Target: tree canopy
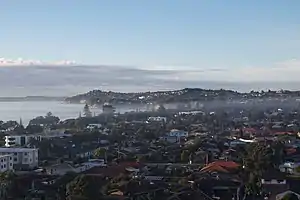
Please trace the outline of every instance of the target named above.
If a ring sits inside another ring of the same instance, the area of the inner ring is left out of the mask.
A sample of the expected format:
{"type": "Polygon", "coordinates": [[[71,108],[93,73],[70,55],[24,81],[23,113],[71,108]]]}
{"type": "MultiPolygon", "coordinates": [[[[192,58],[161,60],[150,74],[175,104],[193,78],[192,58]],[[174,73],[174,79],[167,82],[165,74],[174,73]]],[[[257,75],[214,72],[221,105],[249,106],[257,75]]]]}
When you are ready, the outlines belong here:
{"type": "Polygon", "coordinates": [[[66,187],[67,193],[67,199],[69,200],[78,199],[93,200],[97,198],[98,197],[102,196],[101,190],[101,186],[102,186],[97,179],[100,177],[96,177],[85,175],[79,175],[73,180],[69,183],[67,185],[67,189],[66,187]]]}
{"type": "Polygon", "coordinates": [[[47,116],[39,116],[31,120],[30,119],[29,125],[39,125],[46,126],[59,124],[57,123],[60,121],[59,117],[53,116],[51,112],[49,112],[45,115],[47,116]]]}

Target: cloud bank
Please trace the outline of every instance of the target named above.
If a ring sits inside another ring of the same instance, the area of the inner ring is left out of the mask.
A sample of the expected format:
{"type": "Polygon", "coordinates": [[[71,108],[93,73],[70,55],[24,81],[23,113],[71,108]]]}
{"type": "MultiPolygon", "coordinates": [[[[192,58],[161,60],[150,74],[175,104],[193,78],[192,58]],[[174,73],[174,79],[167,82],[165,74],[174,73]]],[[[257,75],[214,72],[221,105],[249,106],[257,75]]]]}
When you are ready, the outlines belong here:
{"type": "Polygon", "coordinates": [[[38,64],[36,61],[30,64],[26,62],[19,64],[20,61],[7,64],[2,64],[0,68],[0,86],[1,96],[49,95],[54,95],[58,96],[65,95],[73,95],[95,89],[130,92],[178,89],[189,87],[212,88],[212,89],[221,88],[243,91],[267,89],[285,89],[300,90],[298,74],[300,73],[300,60],[290,60],[284,62],[276,63],[271,66],[257,67],[234,67],[225,69],[199,68],[196,70],[186,69],[174,70],[164,70],[163,67],[159,68],[142,69],[119,66],[91,65],[80,65],[69,62],[65,62],[58,64],[48,63],[38,64]]]}
{"type": "Polygon", "coordinates": [[[26,60],[22,58],[14,59],[12,59],[0,58],[0,67],[2,66],[6,67],[11,66],[23,66],[40,65],[56,65],[58,66],[73,65],[77,63],[74,61],[65,60],[61,61],[51,62],[46,62],[38,60],[26,60]]]}

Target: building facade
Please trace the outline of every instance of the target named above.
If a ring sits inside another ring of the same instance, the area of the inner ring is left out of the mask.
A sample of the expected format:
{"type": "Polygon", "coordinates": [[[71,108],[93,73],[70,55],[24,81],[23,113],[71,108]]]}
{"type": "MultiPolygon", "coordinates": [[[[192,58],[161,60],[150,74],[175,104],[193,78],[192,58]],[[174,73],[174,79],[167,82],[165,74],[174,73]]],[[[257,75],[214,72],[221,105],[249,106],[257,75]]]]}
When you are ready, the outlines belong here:
{"type": "Polygon", "coordinates": [[[8,147],[20,146],[24,146],[28,144],[29,144],[29,142],[33,139],[40,141],[41,140],[41,136],[37,135],[9,135],[5,136],[5,146],[8,147]]]}
{"type": "Polygon", "coordinates": [[[23,168],[33,168],[38,167],[38,149],[32,148],[0,148],[0,156],[9,155],[11,154],[14,167],[14,168],[18,166],[22,167],[23,168]]]}
{"type": "Polygon", "coordinates": [[[1,155],[0,158],[0,173],[8,171],[13,170],[13,165],[14,167],[13,160],[13,156],[12,154],[8,154],[6,155],[1,155]]]}

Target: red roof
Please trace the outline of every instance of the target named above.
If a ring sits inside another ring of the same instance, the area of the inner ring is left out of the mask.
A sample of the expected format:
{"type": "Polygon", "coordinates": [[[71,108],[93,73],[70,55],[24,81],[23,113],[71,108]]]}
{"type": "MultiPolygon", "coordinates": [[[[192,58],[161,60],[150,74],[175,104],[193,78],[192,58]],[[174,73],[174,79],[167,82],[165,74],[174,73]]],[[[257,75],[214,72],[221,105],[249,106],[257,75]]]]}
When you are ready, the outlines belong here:
{"type": "Polygon", "coordinates": [[[289,149],[285,149],[286,153],[289,155],[293,154],[297,152],[297,149],[293,148],[287,148],[289,149]]]}
{"type": "Polygon", "coordinates": [[[215,171],[227,173],[229,172],[224,168],[218,165],[209,165],[205,167],[200,170],[202,172],[215,172],[213,171],[217,172],[215,171]]]}
{"type": "Polygon", "coordinates": [[[239,164],[235,163],[237,162],[231,161],[226,161],[218,160],[220,161],[216,161],[209,164],[211,164],[218,165],[222,167],[224,167],[229,169],[230,168],[235,168],[239,167],[239,164]]]}
{"type": "Polygon", "coordinates": [[[274,135],[294,135],[294,133],[290,132],[273,132],[274,135]]]}
{"type": "Polygon", "coordinates": [[[235,162],[231,161],[225,161],[219,160],[221,161],[216,161],[209,164],[200,170],[200,171],[205,172],[209,171],[210,172],[215,171],[224,172],[228,172],[228,170],[232,170],[238,168],[239,166],[240,165],[235,162]]]}
{"type": "Polygon", "coordinates": [[[245,132],[255,133],[258,131],[256,129],[252,128],[243,128],[242,130],[245,132]]]}

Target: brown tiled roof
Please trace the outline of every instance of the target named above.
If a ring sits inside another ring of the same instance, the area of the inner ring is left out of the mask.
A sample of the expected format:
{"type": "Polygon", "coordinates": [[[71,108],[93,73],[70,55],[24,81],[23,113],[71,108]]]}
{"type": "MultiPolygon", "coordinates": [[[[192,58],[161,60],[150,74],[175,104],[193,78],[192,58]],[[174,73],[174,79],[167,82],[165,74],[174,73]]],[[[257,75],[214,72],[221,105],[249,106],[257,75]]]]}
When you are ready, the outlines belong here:
{"type": "Polygon", "coordinates": [[[228,170],[233,170],[238,168],[239,166],[240,165],[235,162],[231,161],[217,161],[213,162],[209,164],[200,170],[200,171],[205,172],[211,172],[215,171],[224,172],[226,173],[230,171],[228,170]]]}

